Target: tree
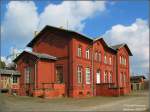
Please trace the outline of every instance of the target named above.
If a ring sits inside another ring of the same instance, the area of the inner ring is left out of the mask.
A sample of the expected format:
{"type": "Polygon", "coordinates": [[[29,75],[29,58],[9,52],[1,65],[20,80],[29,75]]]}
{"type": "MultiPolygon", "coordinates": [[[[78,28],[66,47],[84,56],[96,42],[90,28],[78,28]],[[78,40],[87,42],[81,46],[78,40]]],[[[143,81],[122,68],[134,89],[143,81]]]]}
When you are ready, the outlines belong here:
{"type": "Polygon", "coordinates": [[[6,65],[5,62],[4,62],[0,60],[0,66],[1,70],[3,67],[4,69],[6,65]]]}

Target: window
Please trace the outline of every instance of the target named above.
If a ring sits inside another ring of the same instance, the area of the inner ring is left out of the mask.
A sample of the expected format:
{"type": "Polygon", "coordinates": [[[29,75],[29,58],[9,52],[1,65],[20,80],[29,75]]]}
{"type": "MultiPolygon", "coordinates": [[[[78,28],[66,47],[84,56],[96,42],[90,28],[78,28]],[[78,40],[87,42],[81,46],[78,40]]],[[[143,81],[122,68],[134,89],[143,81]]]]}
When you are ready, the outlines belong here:
{"type": "Polygon", "coordinates": [[[77,66],[77,81],[78,83],[82,83],[82,66],[77,66]]]}
{"type": "Polygon", "coordinates": [[[98,54],[99,53],[95,52],[95,60],[97,61],[98,54]]]}
{"type": "Polygon", "coordinates": [[[31,69],[32,68],[28,67],[26,68],[25,69],[25,83],[30,83],[30,77],[31,69]]]}
{"type": "Polygon", "coordinates": [[[107,64],[107,56],[105,54],[104,59],[104,63],[107,64]]]}
{"type": "Polygon", "coordinates": [[[86,59],[89,59],[90,57],[90,50],[88,49],[86,49],[86,59]]]}
{"type": "Polygon", "coordinates": [[[100,72],[100,70],[97,70],[96,77],[96,83],[99,84],[101,79],[100,72]]]}
{"type": "Polygon", "coordinates": [[[112,63],[112,58],[110,56],[109,61],[110,66],[112,63]]]}
{"type": "Polygon", "coordinates": [[[17,77],[15,76],[13,76],[13,83],[17,83],[18,81],[17,82],[17,77]]]}
{"type": "Polygon", "coordinates": [[[107,83],[108,82],[108,78],[106,70],[104,73],[104,82],[107,83]]]}
{"type": "Polygon", "coordinates": [[[122,84],[123,80],[123,74],[121,72],[120,77],[120,81],[122,84]]]}
{"type": "Polygon", "coordinates": [[[124,61],[125,63],[124,64],[126,65],[126,57],[124,61]]]}
{"type": "Polygon", "coordinates": [[[124,76],[123,79],[124,82],[126,82],[126,74],[122,75],[124,76]]]}
{"type": "Polygon", "coordinates": [[[81,57],[82,55],[82,48],[83,47],[79,46],[77,52],[78,56],[81,57]]]}
{"type": "Polygon", "coordinates": [[[59,83],[63,83],[64,82],[63,77],[63,66],[61,65],[57,66],[56,67],[56,82],[59,83]]]}
{"type": "Polygon", "coordinates": [[[112,73],[110,71],[109,76],[109,83],[112,83],[112,73]]]}
{"type": "Polygon", "coordinates": [[[86,84],[90,84],[90,68],[88,66],[86,69],[86,84]]]}
{"type": "Polygon", "coordinates": [[[97,59],[100,63],[101,61],[101,53],[98,53],[98,59],[97,59]]]}
{"type": "Polygon", "coordinates": [[[120,55],[120,64],[122,64],[122,57],[120,55]]]}

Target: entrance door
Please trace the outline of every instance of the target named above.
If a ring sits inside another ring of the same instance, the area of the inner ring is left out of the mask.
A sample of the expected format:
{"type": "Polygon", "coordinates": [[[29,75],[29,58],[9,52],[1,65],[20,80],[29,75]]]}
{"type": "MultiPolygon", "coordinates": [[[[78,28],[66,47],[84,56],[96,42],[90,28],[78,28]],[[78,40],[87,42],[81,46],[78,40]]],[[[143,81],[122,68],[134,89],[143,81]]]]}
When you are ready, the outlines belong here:
{"type": "Polygon", "coordinates": [[[99,84],[100,82],[100,70],[97,70],[96,77],[97,75],[96,83],[99,84]]]}
{"type": "Polygon", "coordinates": [[[63,66],[57,66],[56,69],[56,82],[59,83],[63,83],[64,79],[63,78],[63,66]]]}

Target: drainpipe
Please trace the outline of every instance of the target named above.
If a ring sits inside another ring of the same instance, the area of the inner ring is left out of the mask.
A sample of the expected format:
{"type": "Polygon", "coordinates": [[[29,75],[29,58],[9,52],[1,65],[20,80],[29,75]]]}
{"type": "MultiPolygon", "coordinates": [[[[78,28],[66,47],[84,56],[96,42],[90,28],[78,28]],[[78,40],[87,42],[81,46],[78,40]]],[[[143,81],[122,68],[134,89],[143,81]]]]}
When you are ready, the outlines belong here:
{"type": "Polygon", "coordinates": [[[95,95],[94,92],[94,53],[93,44],[92,47],[92,89],[93,97],[95,95]]]}

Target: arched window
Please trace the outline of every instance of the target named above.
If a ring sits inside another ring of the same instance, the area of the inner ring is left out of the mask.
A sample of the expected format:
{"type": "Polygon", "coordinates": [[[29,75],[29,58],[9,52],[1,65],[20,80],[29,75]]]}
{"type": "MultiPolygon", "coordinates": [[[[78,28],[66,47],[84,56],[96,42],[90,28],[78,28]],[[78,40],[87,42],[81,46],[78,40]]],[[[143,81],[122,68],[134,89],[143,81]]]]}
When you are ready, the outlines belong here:
{"type": "Polygon", "coordinates": [[[82,66],[78,65],[77,68],[77,81],[78,83],[82,83],[82,66]]]}
{"type": "Polygon", "coordinates": [[[101,78],[100,71],[98,68],[96,75],[96,82],[98,85],[101,81],[101,78]]]}
{"type": "Polygon", "coordinates": [[[124,61],[125,61],[124,65],[125,64],[126,65],[126,57],[124,61]]]}

